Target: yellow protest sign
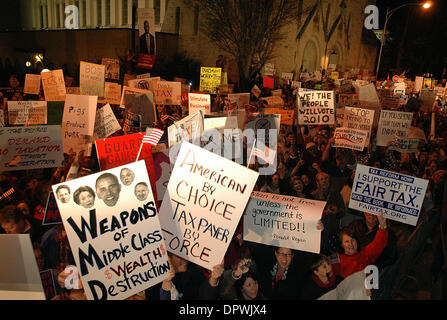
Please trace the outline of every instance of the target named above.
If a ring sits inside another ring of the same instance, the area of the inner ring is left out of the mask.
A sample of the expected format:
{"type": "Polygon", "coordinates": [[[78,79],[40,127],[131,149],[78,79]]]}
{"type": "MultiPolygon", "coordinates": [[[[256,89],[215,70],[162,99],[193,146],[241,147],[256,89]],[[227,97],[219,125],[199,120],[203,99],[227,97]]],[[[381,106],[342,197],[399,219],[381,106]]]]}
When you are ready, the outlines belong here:
{"type": "Polygon", "coordinates": [[[200,91],[207,92],[214,94],[217,92],[217,88],[220,86],[221,82],[221,68],[209,67],[201,67],[200,82],[200,91]]]}

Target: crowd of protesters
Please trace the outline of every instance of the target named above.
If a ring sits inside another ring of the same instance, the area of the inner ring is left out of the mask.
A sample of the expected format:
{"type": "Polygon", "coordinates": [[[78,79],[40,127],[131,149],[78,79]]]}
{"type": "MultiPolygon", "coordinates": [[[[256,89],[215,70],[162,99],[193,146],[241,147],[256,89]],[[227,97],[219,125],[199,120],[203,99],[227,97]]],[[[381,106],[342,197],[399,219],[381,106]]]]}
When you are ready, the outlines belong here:
{"type": "MultiPolygon", "coordinates": [[[[420,140],[418,152],[405,154],[376,145],[376,130],[372,130],[370,144],[362,152],[333,147],[335,125],[299,126],[295,118],[293,125],[282,125],[278,136],[277,155],[278,163],[276,173],[266,176],[259,176],[255,190],[323,201],[327,202],[322,217],[321,249],[319,254],[259,244],[242,240],[242,220],[233,237],[222,264],[207,270],[170,253],[170,275],[168,279],[130,298],[139,300],[214,299],[233,300],[288,300],[292,299],[315,300],[334,288],[345,278],[371,264],[376,265],[381,273],[395,263],[415,227],[364,212],[359,212],[348,207],[356,163],[430,180],[419,220],[428,219],[432,209],[444,204],[444,184],[446,176],[447,146],[447,119],[442,98],[433,105],[436,122],[435,136],[430,136],[431,113],[414,110],[412,126],[422,131],[426,138],[420,140]]],[[[81,284],[69,290],[65,286],[65,280],[74,261],[63,225],[41,225],[48,196],[52,185],[65,180],[75,160],[80,169],[75,177],[97,172],[99,168],[95,153],[90,156],[65,154],[64,167],[22,171],[3,171],[0,175],[0,193],[5,194],[9,189],[14,191],[0,200],[0,233],[25,233],[31,236],[35,255],[40,271],[51,269],[56,279],[57,295],[54,299],[86,299],[81,284]]],[[[7,101],[24,100],[44,100],[44,96],[27,96],[20,92],[21,85],[17,76],[11,75],[10,88],[2,93],[1,103],[7,125],[7,101]]],[[[290,82],[276,81],[276,89],[280,89],[285,109],[296,110],[296,88],[292,88],[290,82]]],[[[302,86],[311,89],[324,86],[329,90],[338,91],[334,81],[323,75],[323,80],[302,82],[302,86]]],[[[250,104],[258,113],[263,113],[265,106],[259,98],[271,95],[271,90],[257,83],[262,90],[261,97],[250,94],[250,104]]],[[[224,114],[226,94],[218,94],[213,97],[212,111],[224,114]]],[[[445,265],[441,255],[432,265],[438,274],[445,265]]],[[[119,121],[122,116],[119,105],[112,105],[119,121]]],[[[440,245],[434,233],[431,238],[437,251],[440,245]]],[[[156,125],[165,129],[169,123],[157,122],[156,125]]],[[[392,81],[386,81],[375,86],[390,86],[392,81]]],[[[397,111],[407,111],[404,104],[397,111]]],[[[417,98],[419,93],[409,93],[417,98]]],[[[122,130],[114,135],[125,134],[122,130]]]]}

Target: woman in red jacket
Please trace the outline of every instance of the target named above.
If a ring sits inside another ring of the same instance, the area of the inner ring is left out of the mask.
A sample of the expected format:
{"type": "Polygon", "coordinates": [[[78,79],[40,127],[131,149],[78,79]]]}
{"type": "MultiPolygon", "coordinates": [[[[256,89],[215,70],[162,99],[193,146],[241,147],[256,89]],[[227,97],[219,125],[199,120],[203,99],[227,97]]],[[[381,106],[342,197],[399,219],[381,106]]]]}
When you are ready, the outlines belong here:
{"type": "Polygon", "coordinates": [[[345,253],[336,254],[336,257],[331,257],[333,268],[335,274],[345,278],[352,274],[362,270],[367,266],[375,263],[375,262],[382,252],[386,245],[388,240],[388,234],[386,222],[386,218],[382,218],[383,212],[378,216],[379,228],[373,241],[365,247],[359,250],[357,241],[352,230],[348,227],[343,229],[340,234],[341,245],[345,253]]]}

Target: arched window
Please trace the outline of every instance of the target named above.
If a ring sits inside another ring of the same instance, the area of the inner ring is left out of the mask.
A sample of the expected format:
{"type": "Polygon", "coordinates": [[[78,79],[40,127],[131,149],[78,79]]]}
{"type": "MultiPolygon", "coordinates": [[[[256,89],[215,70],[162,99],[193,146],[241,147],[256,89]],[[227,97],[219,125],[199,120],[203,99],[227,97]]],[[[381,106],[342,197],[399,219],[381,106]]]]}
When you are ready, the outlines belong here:
{"type": "Polygon", "coordinates": [[[312,72],[318,69],[319,69],[317,64],[318,60],[318,51],[314,41],[309,40],[306,45],[304,49],[303,56],[303,60],[302,64],[303,66],[303,70],[308,72],[312,72]]]}

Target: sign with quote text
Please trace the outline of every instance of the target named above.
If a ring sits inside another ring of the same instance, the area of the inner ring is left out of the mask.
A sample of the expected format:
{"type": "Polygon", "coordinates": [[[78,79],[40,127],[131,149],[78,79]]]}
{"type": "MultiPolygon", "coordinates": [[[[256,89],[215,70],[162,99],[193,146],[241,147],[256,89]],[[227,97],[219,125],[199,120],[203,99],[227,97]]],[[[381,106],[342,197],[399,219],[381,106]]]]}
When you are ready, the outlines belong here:
{"type": "Polygon", "coordinates": [[[335,95],[334,91],[328,91],[314,90],[306,91],[299,89],[297,94],[298,110],[298,123],[302,125],[335,124],[335,95]]]}

